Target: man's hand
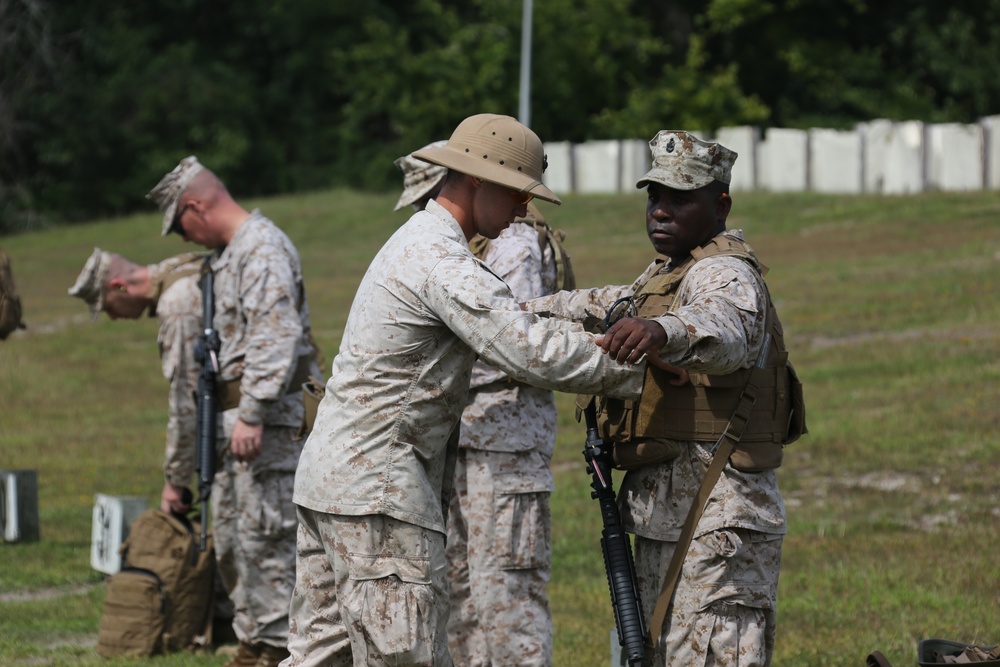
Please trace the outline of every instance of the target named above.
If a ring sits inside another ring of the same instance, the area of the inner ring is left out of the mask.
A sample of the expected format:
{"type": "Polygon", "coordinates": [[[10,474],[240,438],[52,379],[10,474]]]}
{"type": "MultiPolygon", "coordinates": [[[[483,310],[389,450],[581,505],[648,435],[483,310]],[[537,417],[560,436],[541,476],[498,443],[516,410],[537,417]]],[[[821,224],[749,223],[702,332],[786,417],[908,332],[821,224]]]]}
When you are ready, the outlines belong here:
{"type": "Polygon", "coordinates": [[[613,359],[622,363],[638,363],[645,354],[649,364],[677,376],[670,384],[680,386],[689,382],[689,376],[686,370],[668,364],[660,360],[658,352],[665,345],[667,338],[664,329],[656,321],[627,317],[619,320],[603,335],[596,339],[596,343],[613,359]]]}
{"type": "Polygon", "coordinates": [[[244,462],[252,461],[260,455],[262,447],[263,424],[250,424],[238,419],[234,426],[230,442],[230,448],[237,461],[244,462]]]}
{"type": "Polygon", "coordinates": [[[638,363],[643,355],[655,356],[666,342],[667,336],[662,326],[655,321],[630,317],[626,317],[619,320],[606,331],[603,336],[598,337],[596,342],[612,359],[621,363],[638,363]]]}
{"type": "Polygon", "coordinates": [[[660,360],[656,354],[647,356],[647,363],[676,376],[675,378],[668,381],[668,384],[675,386],[681,386],[690,382],[690,378],[687,370],[667,364],[660,360]]]}
{"type": "Polygon", "coordinates": [[[169,482],[165,482],[161,495],[161,505],[160,509],[165,513],[169,513],[182,515],[187,513],[191,509],[190,502],[186,502],[184,496],[187,489],[182,486],[178,486],[174,485],[169,482]]]}

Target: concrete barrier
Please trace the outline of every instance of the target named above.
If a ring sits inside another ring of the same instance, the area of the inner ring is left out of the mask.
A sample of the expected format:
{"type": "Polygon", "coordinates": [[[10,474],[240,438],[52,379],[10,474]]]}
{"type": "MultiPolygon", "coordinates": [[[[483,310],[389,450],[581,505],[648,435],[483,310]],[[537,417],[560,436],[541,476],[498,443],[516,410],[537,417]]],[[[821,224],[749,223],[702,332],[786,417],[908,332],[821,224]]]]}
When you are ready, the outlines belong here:
{"type": "Polygon", "coordinates": [[[558,195],[570,193],[575,191],[573,175],[574,170],[573,157],[573,148],[571,142],[553,142],[544,144],[544,149],[548,165],[543,176],[543,181],[547,187],[558,195]]]}
{"type": "Polygon", "coordinates": [[[806,191],[808,182],[808,134],[802,130],[779,128],[769,128],[758,145],[757,157],[758,177],[757,188],[773,192],[806,191]]]}
{"type": "Polygon", "coordinates": [[[982,189],[984,185],[983,172],[983,159],[982,128],[978,125],[950,123],[927,125],[927,189],[946,191],[965,191],[982,189]]]}
{"type": "Polygon", "coordinates": [[[986,189],[1000,189],[1000,116],[991,116],[982,119],[984,151],[984,167],[985,171],[984,180],[986,189]]]}
{"type": "MultiPolygon", "coordinates": [[[[962,191],[1000,188],[1000,115],[985,117],[975,124],[925,124],[920,121],[893,121],[882,118],[859,124],[854,130],[769,128],[764,130],[748,126],[721,127],[715,134],[690,130],[701,139],[719,142],[737,152],[730,191],[763,190],[777,192],[814,191],[822,193],[903,195],[933,190],[962,191]]],[[[565,142],[544,144],[550,165],[545,175],[545,184],[558,193],[629,193],[651,164],[647,139],[593,141],[578,145],[565,142]]]]}
{"type": "Polygon", "coordinates": [[[635,191],[637,181],[649,171],[652,161],[651,154],[648,141],[635,139],[623,141],[620,148],[620,157],[619,190],[626,193],[635,191]]]}
{"type": "Polygon", "coordinates": [[[614,193],[620,191],[620,165],[621,153],[620,142],[616,140],[604,140],[575,145],[573,149],[573,161],[575,169],[575,181],[576,192],[587,194],[592,193],[614,193]]]}
{"type": "Polygon", "coordinates": [[[733,168],[730,192],[755,190],[757,186],[756,152],[760,134],[757,128],[746,126],[740,127],[728,127],[720,128],[714,140],[739,154],[733,168]]]}
{"type": "Polygon", "coordinates": [[[862,138],[858,132],[827,129],[813,129],[808,131],[809,145],[809,188],[815,192],[842,194],[857,194],[863,191],[862,174],[862,138]]]}

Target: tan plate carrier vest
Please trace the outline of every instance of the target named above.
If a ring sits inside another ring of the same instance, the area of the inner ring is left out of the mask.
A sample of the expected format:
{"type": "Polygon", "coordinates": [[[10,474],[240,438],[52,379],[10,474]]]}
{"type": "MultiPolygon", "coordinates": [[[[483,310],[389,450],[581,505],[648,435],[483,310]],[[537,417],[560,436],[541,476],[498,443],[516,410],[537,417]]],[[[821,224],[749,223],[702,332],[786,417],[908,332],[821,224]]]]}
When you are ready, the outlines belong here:
{"type": "MultiPolygon", "coordinates": [[[[752,369],[744,369],[725,375],[690,374],[690,383],[677,387],[668,383],[674,377],[648,364],[641,398],[637,400],[603,398],[599,426],[602,437],[615,442],[625,442],[635,438],[657,438],[677,440],[715,441],[723,434],[733,415],[752,369]]],[[[792,412],[790,386],[795,380],[786,368],[788,357],[783,338],[782,327],[768,295],[769,323],[771,342],[765,365],[756,378],[759,391],[741,441],[745,447],[757,442],[778,444],[778,461],[780,465],[780,445],[791,441],[789,425],[792,412]]],[[[767,270],[758,260],[752,248],[739,238],[722,233],[703,246],[693,250],[689,259],[669,272],[654,274],[634,295],[638,318],[660,317],[674,309],[676,296],[683,279],[696,262],[709,257],[732,256],[748,262],[762,277],[767,270]]]]}

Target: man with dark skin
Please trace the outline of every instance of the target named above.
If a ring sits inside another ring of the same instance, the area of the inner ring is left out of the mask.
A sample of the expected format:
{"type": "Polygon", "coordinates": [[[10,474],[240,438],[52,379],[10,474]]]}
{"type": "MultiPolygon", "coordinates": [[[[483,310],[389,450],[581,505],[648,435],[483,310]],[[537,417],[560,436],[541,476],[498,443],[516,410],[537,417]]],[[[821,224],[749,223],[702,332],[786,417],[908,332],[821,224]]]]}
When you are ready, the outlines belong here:
{"type": "Polygon", "coordinates": [[[634,284],[565,292],[525,302],[526,310],[581,322],[606,316],[614,322],[597,343],[612,359],[630,365],[648,358],[677,367],[666,374],[658,363],[648,365],[641,397],[635,401],[601,397],[597,423],[602,440],[613,443],[616,462],[626,473],[617,496],[625,529],[634,535],[635,566],[643,615],[654,649],[647,652],[646,667],[687,667],[712,664],[733,667],[770,664],[775,638],[777,585],[785,523],[784,507],[773,470],[781,456],[745,460],[725,437],[750,384],[766,386],[746,408],[738,440],[769,453],[792,439],[790,381],[780,326],[763,279],[764,269],[739,230],[726,231],[726,221],[733,203],[727,189],[736,154],[720,144],[705,142],[687,132],[664,130],[651,140],[652,167],[636,186],[647,190],[646,232],[658,256],[634,284]],[[699,494],[704,480],[707,501],[699,494]],[[727,452],[713,465],[717,451],[727,452]]]}
{"type": "MultiPolygon", "coordinates": [[[[658,183],[650,183],[647,188],[646,231],[655,250],[675,262],[683,260],[693,248],[699,247],[725,230],[727,218],[733,204],[726,183],[714,181],[706,186],[693,191],[677,190],[658,183]]],[[[644,355],[660,350],[666,342],[666,331],[655,321],[631,317],[619,319],[597,343],[614,359],[623,362],[634,363],[644,355]]]]}

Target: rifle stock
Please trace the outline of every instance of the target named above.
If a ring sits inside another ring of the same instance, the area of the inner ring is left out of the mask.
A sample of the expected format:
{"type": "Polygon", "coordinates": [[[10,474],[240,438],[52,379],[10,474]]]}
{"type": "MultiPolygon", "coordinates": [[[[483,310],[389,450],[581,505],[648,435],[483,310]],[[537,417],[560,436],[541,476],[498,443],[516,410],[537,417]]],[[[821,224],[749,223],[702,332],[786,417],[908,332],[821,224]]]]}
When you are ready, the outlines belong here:
{"type": "Polygon", "coordinates": [[[219,370],[218,355],[221,344],[218,334],[213,325],[214,313],[214,277],[207,258],[202,271],[201,284],[204,328],[197,345],[195,352],[196,359],[201,366],[197,390],[197,463],[199,494],[202,507],[200,548],[203,552],[207,547],[207,527],[209,519],[209,499],[215,473],[217,413],[216,381],[219,370]]]}
{"type": "Polygon", "coordinates": [[[645,631],[642,616],[638,586],[630,542],[622,524],[612,483],[612,452],[610,447],[605,448],[603,441],[598,434],[595,401],[593,397],[584,411],[587,429],[587,436],[584,454],[588,463],[587,470],[592,476],[592,498],[599,499],[603,523],[601,543],[619,640],[619,645],[625,649],[628,665],[634,667],[641,665],[645,656],[645,631]]]}

